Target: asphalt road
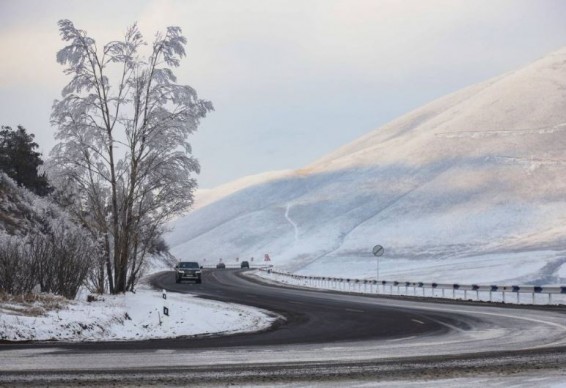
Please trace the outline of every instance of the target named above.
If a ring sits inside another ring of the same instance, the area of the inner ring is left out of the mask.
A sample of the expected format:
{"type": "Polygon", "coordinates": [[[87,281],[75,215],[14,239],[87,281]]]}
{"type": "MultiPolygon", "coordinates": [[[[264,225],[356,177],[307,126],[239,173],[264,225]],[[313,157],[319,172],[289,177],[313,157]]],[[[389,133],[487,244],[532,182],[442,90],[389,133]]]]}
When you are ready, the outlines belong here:
{"type": "Polygon", "coordinates": [[[405,379],[430,379],[494,375],[506,376],[521,373],[540,371],[566,374],[566,316],[563,308],[512,308],[501,306],[441,303],[344,294],[279,287],[250,280],[239,270],[206,270],[201,284],[185,283],[175,284],[173,272],[164,272],[153,277],[153,286],[175,292],[196,294],[202,297],[255,306],[272,312],[281,317],[273,328],[263,332],[222,337],[189,338],[133,342],[84,343],[75,344],[39,343],[0,345],[0,385],[133,385],[148,384],[169,385],[193,383],[212,384],[227,384],[318,383],[334,385],[349,382],[372,382],[405,379]]]}
{"type": "Polygon", "coordinates": [[[438,322],[460,324],[453,316],[445,316],[433,312],[370,304],[365,300],[354,301],[337,298],[328,298],[328,294],[314,291],[285,288],[257,282],[250,278],[243,277],[241,270],[226,269],[224,270],[204,270],[202,284],[190,282],[175,284],[173,272],[166,272],[156,275],[151,282],[154,287],[180,293],[189,293],[216,300],[244,304],[274,312],[282,317],[271,330],[259,333],[216,338],[194,339],[178,346],[202,347],[274,345],[287,344],[324,343],[373,339],[386,339],[439,334],[446,332],[447,327],[438,322]]]}

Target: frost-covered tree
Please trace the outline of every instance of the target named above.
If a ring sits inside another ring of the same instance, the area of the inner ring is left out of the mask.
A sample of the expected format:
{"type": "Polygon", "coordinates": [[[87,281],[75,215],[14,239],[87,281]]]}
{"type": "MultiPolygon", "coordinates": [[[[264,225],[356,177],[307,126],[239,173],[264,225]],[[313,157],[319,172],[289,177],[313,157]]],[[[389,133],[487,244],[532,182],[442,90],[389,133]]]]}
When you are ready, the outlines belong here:
{"type": "Polygon", "coordinates": [[[81,213],[89,228],[103,236],[106,242],[106,275],[111,293],[119,293],[133,287],[147,254],[158,239],[165,221],[173,215],[186,210],[192,203],[196,182],[191,174],[199,172],[199,164],[193,156],[186,137],[196,130],[201,119],[213,108],[211,102],[199,99],[195,90],[190,86],[178,84],[172,68],[178,67],[185,54],[186,40],[179,27],[168,27],[166,33],[157,33],[152,44],[147,45],[136,24],[126,30],[123,40],[110,42],[101,47],[84,31],[76,28],[70,20],[62,20],[58,23],[61,36],[68,45],[57,53],[57,62],[66,66],[65,73],[72,78],[62,92],[62,99],[54,102],[51,121],[58,127],[57,136],[60,142],[52,151],[53,163],[58,172],[58,178],[66,181],[76,194],[77,213],[81,213]],[[146,46],[148,53],[143,55],[146,46]]]}

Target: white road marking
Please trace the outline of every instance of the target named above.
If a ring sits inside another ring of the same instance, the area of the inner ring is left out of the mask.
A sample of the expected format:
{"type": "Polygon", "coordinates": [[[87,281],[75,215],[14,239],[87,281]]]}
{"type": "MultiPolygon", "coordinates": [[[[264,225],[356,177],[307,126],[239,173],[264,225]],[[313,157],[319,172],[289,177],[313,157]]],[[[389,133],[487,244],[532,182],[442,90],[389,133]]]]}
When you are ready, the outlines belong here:
{"type": "Polygon", "coordinates": [[[364,310],[352,309],[346,308],[345,311],[352,312],[356,312],[361,313],[365,312],[364,310]]]}
{"type": "Polygon", "coordinates": [[[154,352],[154,353],[159,354],[172,354],[176,352],[175,350],[171,349],[159,349],[154,352]]]}
{"type": "Polygon", "coordinates": [[[408,337],[400,338],[397,339],[387,340],[387,342],[397,342],[401,341],[410,340],[416,338],[416,336],[412,336],[408,337]]]}
{"type": "Polygon", "coordinates": [[[425,323],[421,321],[416,319],[412,319],[413,322],[417,323],[422,325],[423,324],[425,323]]]}

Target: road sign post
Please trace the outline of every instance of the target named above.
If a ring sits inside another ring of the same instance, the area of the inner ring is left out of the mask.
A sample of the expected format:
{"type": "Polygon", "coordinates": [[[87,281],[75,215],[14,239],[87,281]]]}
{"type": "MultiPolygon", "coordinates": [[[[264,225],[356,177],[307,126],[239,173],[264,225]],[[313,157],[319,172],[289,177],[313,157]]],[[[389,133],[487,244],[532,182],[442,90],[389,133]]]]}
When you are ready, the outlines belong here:
{"type": "Polygon", "coordinates": [[[376,280],[379,281],[379,257],[383,255],[384,253],[384,248],[380,245],[375,245],[372,250],[373,255],[376,257],[376,280]]]}

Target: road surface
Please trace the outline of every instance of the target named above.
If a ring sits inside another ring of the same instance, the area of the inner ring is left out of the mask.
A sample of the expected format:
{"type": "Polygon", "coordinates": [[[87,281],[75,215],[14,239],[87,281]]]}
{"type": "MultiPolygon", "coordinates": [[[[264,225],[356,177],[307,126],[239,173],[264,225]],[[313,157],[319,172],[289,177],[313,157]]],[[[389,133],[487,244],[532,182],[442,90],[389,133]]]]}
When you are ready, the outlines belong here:
{"type": "Polygon", "coordinates": [[[470,376],[487,373],[504,375],[535,370],[561,371],[566,362],[566,316],[561,308],[531,309],[496,306],[426,302],[286,288],[251,281],[239,270],[206,270],[201,284],[185,283],[175,284],[173,272],[159,273],[153,279],[154,286],[176,292],[197,294],[203,297],[255,306],[271,311],[281,317],[273,328],[264,332],[223,337],[185,338],[149,341],[67,344],[54,343],[8,344],[0,345],[0,384],[101,384],[181,384],[188,381],[206,384],[251,383],[336,383],[348,381],[370,381],[470,376]]]}

